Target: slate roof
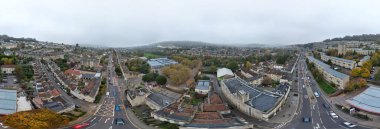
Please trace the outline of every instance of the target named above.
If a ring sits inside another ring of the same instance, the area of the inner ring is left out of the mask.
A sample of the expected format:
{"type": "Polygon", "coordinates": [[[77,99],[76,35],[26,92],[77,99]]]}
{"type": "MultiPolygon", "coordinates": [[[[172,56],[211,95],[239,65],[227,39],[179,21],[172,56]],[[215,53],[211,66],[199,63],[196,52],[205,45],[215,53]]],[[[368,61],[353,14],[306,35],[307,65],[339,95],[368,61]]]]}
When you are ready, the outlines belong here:
{"type": "Polygon", "coordinates": [[[310,60],[309,61],[313,62],[321,66],[323,67],[321,68],[325,69],[323,70],[329,73],[335,77],[342,79],[348,78],[349,76],[345,74],[339,72],[332,69],[330,65],[326,64],[323,62],[318,60],[311,56],[306,57],[310,60]]]}
{"type": "Polygon", "coordinates": [[[239,91],[239,94],[248,94],[249,96],[249,100],[245,102],[248,105],[254,108],[263,112],[266,112],[271,110],[277,105],[278,101],[282,98],[283,94],[279,94],[274,92],[267,91],[254,87],[243,80],[239,78],[231,78],[223,81],[226,85],[232,94],[238,93],[239,91]]]}
{"type": "Polygon", "coordinates": [[[11,114],[16,112],[17,106],[17,92],[16,90],[12,90],[0,89],[0,114],[6,115],[11,114]]]}

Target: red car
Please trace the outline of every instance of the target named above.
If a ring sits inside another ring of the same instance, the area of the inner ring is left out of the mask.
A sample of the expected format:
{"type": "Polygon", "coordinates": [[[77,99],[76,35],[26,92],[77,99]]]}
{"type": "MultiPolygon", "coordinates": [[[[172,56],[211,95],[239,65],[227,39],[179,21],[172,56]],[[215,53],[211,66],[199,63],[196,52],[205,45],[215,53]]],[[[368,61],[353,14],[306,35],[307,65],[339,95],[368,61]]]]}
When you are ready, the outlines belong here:
{"type": "Polygon", "coordinates": [[[73,129],[80,129],[86,127],[90,125],[90,123],[86,122],[84,123],[72,126],[73,129]]]}

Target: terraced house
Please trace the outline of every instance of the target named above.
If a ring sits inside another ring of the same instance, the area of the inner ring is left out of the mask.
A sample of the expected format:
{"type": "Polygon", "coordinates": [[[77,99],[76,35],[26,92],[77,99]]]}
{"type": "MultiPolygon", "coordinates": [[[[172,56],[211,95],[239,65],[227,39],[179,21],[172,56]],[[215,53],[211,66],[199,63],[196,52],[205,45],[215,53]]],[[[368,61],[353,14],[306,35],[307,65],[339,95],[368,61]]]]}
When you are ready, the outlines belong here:
{"type": "Polygon", "coordinates": [[[322,73],[325,80],[336,85],[339,89],[344,89],[344,88],[349,81],[349,76],[347,75],[334,70],[327,64],[323,63],[323,62],[318,60],[311,56],[306,57],[308,58],[309,62],[311,62],[315,65],[319,72],[320,71],[322,73]]]}

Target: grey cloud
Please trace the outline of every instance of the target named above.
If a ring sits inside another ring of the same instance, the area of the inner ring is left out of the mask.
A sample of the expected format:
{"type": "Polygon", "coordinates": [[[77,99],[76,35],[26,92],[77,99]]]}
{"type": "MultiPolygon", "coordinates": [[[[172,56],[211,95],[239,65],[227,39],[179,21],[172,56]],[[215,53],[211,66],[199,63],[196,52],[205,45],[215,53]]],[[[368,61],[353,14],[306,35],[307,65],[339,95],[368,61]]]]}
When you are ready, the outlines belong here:
{"type": "Polygon", "coordinates": [[[368,33],[379,33],[380,17],[380,11],[377,6],[380,2],[368,0],[355,1],[351,0],[339,0],[331,1],[327,0],[311,1],[298,0],[280,1],[275,0],[257,1],[237,0],[231,1],[209,0],[194,0],[190,1],[182,0],[106,0],[53,0],[36,0],[32,1],[26,0],[15,1],[0,1],[0,33],[18,37],[34,37],[40,40],[53,42],[97,44],[112,46],[128,46],[170,40],[189,40],[219,43],[247,43],[286,44],[311,42],[339,36],[368,33]]]}

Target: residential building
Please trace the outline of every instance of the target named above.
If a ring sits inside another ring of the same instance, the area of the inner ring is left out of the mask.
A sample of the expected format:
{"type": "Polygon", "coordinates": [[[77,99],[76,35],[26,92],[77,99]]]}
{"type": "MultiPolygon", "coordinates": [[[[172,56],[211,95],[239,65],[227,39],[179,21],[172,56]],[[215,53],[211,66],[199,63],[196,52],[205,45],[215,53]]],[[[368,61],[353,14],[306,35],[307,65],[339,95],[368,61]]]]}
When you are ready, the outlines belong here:
{"type": "Polygon", "coordinates": [[[15,69],[16,65],[2,65],[1,68],[1,72],[5,74],[13,74],[15,69]]]}
{"type": "Polygon", "coordinates": [[[352,69],[356,67],[356,61],[340,58],[326,55],[325,53],[321,52],[320,51],[321,58],[323,61],[328,62],[329,60],[333,63],[332,64],[345,68],[352,69]]]}
{"type": "Polygon", "coordinates": [[[344,89],[347,84],[349,81],[349,76],[347,75],[334,70],[327,64],[323,63],[323,62],[318,60],[311,56],[307,56],[308,59],[310,63],[313,63],[318,70],[319,71],[322,73],[324,79],[329,82],[334,84],[340,89],[344,89]]]}

